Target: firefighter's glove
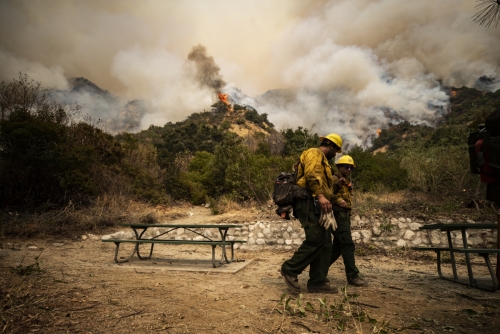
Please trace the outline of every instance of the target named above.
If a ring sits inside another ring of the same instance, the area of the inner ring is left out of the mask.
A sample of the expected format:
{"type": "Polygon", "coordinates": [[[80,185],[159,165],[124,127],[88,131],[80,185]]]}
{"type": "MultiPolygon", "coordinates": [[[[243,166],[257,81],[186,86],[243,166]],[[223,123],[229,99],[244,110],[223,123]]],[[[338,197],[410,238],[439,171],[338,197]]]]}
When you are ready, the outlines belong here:
{"type": "Polygon", "coordinates": [[[330,213],[326,213],[322,212],[321,215],[319,222],[321,226],[322,226],[327,230],[331,227],[333,231],[335,231],[337,227],[337,224],[333,214],[333,211],[328,212],[330,213]]]}

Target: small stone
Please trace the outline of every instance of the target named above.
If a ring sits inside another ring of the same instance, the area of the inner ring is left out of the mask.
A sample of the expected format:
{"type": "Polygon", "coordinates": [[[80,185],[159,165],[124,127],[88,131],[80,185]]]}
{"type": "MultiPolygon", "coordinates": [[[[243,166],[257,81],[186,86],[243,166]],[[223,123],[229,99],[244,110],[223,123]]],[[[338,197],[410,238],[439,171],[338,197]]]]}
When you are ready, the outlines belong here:
{"type": "Polygon", "coordinates": [[[291,245],[292,244],[292,240],[291,239],[287,239],[286,241],[285,239],[285,244],[287,245],[291,245]]]}
{"type": "Polygon", "coordinates": [[[404,235],[403,238],[406,240],[408,240],[412,238],[415,234],[413,231],[409,230],[407,230],[404,235]]]}
{"type": "Polygon", "coordinates": [[[52,245],[56,247],[61,247],[65,245],[64,243],[53,243],[52,245]]]}
{"type": "Polygon", "coordinates": [[[418,231],[419,229],[422,225],[417,223],[410,223],[409,226],[412,231],[418,231]]]}
{"type": "Polygon", "coordinates": [[[361,238],[361,237],[360,233],[356,231],[357,232],[352,232],[351,237],[352,235],[353,240],[357,240],[361,238]]]}
{"type": "Polygon", "coordinates": [[[81,235],[81,239],[83,240],[87,240],[88,238],[88,236],[86,235],[81,235]]]}
{"type": "Polygon", "coordinates": [[[422,243],[422,239],[420,238],[417,238],[411,242],[415,245],[418,245],[422,243]]]}
{"type": "Polygon", "coordinates": [[[401,239],[399,239],[396,244],[398,247],[402,247],[406,246],[406,241],[401,239]]]}
{"type": "Polygon", "coordinates": [[[266,243],[264,239],[260,238],[259,237],[256,241],[256,244],[260,245],[264,245],[266,243]]]}
{"type": "Polygon", "coordinates": [[[36,250],[39,248],[35,246],[29,246],[28,245],[27,250],[36,250]]]}

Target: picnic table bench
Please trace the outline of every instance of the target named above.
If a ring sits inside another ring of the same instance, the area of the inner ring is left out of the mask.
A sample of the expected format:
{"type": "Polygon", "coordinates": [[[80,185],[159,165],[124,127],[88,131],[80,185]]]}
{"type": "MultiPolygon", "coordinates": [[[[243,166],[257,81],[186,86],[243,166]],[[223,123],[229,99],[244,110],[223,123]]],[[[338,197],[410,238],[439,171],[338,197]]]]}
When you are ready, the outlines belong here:
{"type": "Polygon", "coordinates": [[[212,264],[214,268],[225,263],[229,263],[234,261],[234,245],[237,243],[246,243],[246,240],[228,240],[227,233],[230,228],[241,228],[243,225],[225,224],[133,224],[119,224],[118,226],[128,227],[132,229],[136,239],[103,239],[102,242],[112,242],[116,244],[114,259],[115,263],[123,263],[129,261],[136,254],[139,259],[144,260],[152,258],[154,244],[168,244],[179,245],[183,244],[194,245],[208,245],[212,247],[212,264]],[[164,238],[171,232],[181,228],[192,232],[202,237],[202,240],[176,240],[164,238]],[[131,254],[123,259],[119,258],[119,249],[121,243],[131,243],[135,245],[131,254]],[[220,234],[220,239],[214,239],[195,230],[198,229],[217,229],[220,234]],[[153,237],[145,238],[144,235],[149,228],[162,228],[166,230],[153,237]],[[140,244],[151,244],[149,255],[145,256],[140,254],[140,244]],[[215,255],[217,246],[221,246],[221,260],[217,264],[215,255]],[[226,247],[230,247],[231,255],[230,260],[227,255],[226,247]]]}
{"type": "Polygon", "coordinates": [[[480,289],[495,292],[498,288],[498,280],[491,264],[489,257],[490,254],[500,254],[500,249],[490,248],[486,249],[472,248],[468,248],[466,229],[498,229],[498,224],[483,224],[461,223],[456,224],[431,224],[420,227],[420,230],[438,230],[447,232],[448,247],[412,247],[413,250],[422,251],[434,251],[437,255],[437,269],[439,277],[446,280],[480,289]],[[479,285],[473,274],[470,258],[470,254],[477,254],[484,259],[492,280],[492,286],[487,286],[479,285]],[[466,263],[469,281],[465,283],[458,278],[456,267],[455,253],[460,253],[465,254],[466,263]],[[453,279],[442,274],[441,265],[441,252],[444,251],[449,252],[453,275],[453,279]],[[451,231],[456,231],[460,229],[463,243],[463,248],[454,247],[452,242],[451,231]]]}

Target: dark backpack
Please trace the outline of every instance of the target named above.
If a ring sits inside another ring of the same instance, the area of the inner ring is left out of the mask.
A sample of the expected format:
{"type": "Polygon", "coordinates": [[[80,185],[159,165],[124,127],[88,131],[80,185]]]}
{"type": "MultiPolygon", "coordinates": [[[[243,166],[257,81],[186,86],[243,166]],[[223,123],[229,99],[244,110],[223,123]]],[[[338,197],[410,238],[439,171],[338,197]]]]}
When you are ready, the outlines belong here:
{"type": "Polygon", "coordinates": [[[311,196],[309,191],[295,184],[302,175],[297,177],[299,161],[293,167],[294,172],[290,173],[285,172],[281,172],[275,180],[273,194],[273,201],[278,207],[275,212],[283,219],[290,220],[293,209],[294,200],[298,198],[308,198],[311,196]]]}
{"type": "Polygon", "coordinates": [[[290,219],[290,214],[293,209],[294,196],[293,191],[293,187],[296,181],[297,172],[296,171],[292,173],[281,172],[276,179],[274,184],[273,199],[274,203],[278,206],[276,213],[281,217],[288,220],[290,219]]]}

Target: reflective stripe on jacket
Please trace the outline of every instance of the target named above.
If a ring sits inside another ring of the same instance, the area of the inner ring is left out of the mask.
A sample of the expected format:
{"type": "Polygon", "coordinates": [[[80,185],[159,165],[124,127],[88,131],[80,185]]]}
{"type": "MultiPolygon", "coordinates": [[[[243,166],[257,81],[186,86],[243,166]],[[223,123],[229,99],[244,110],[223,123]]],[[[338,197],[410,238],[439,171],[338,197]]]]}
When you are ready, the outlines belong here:
{"type": "Polygon", "coordinates": [[[333,187],[333,176],[331,166],[330,166],[326,157],[320,148],[312,148],[304,151],[300,157],[300,162],[298,166],[298,180],[296,184],[312,191],[313,196],[316,196],[321,193],[329,200],[331,200],[333,193],[332,191],[333,187]]]}

